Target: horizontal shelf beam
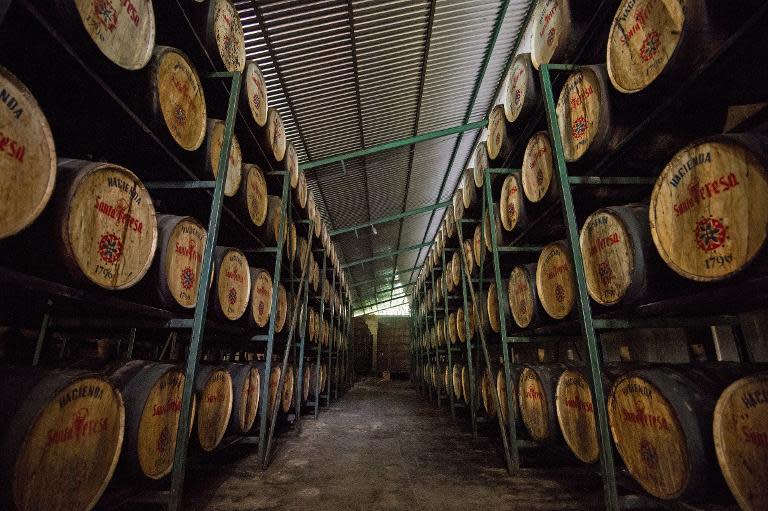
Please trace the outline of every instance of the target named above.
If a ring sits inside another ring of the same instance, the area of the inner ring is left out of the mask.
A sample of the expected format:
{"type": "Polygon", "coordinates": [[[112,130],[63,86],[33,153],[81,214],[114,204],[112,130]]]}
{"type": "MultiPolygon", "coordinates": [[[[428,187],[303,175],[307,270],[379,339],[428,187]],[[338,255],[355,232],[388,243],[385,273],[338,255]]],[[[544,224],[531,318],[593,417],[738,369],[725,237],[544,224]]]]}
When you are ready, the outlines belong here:
{"type": "Polygon", "coordinates": [[[438,130],[381,144],[368,148],[336,155],[318,160],[302,163],[299,166],[300,170],[305,171],[322,166],[365,156],[419,143],[425,141],[473,130],[484,128],[487,124],[487,119],[479,121],[465,124],[441,130],[438,130]]]}
{"type": "Polygon", "coordinates": [[[395,214],[383,217],[363,223],[345,227],[334,230],[329,233],[332,236],[350,232],[380,224],[394,221],[448,207],[452,205],[452,201],[443,202],[421,207],[395,214]]]}
{"type": "Polygon", "coordinates": [[[404,249],[394,250],[390,251],[367,258],[354,261],[342,265],[342,269],[344,269],[369,262],[378,260],[386,258],[397,255],[401,253],[416,250],[427,247],[431,245],[431,243],[424,243],[416,245],[403,248],[404,249]]]}

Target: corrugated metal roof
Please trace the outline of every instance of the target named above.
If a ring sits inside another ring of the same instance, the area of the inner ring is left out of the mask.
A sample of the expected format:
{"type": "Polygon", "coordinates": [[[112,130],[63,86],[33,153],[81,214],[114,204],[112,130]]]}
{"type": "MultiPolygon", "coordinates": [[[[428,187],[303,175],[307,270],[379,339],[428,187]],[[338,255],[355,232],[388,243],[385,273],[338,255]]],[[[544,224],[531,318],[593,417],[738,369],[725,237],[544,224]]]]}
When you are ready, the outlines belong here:
{"type": "MultiPolygon", "coordinates": [[[[288,138],[294,143],[301,163],[483,119],[490,109],[531,0],[354,0],[268,1],[236,0],[246,35],[247,56],[259,64],[266,80],[270,104],[282,114],[288,138]],[[494,41],[496,22],[502,23],[494,41]]],[[[479,134],[475,131],[446,137],[307,170],[307,180],[330,230],[353,225],[450,199],[479,134]]],[[[432,240],[443,212],[436,211],[377,226],[334,237],[343,264],[432,240]]],[[[376,285],[351,287],[356,307],[404,294],[402,289],[390,292],[393,280],[397,286],[412,279],[408,272],[392,277],[392,273],[420,264],[427,250],[412,251],[349,268],[350,285],[380,276],[376,285]]]]}

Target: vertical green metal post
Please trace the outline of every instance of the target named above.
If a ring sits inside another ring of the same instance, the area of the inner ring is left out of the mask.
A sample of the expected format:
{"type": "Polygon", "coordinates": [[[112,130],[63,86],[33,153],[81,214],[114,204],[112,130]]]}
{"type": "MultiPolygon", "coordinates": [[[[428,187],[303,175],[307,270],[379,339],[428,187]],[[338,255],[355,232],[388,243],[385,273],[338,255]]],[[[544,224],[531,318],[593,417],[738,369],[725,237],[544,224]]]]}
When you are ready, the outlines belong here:
{"type": "MultiPolygon", "coordinates": [[[[329,328],[328,337],[329,338],[328,345],[328,361],[326,395],[326,406],[330,406],[333,383],[333,327],[335,307],[333,300],[329,300],[330,312],[330,319],[328,322],[328,330],[329,328]]],[[[333,271],[331,286],[329,293],[330,294],[335,287],[336,275],[333,271]]]]}
{"type": "Polygon", "coordinates": [[[471,336],[470,321],[470,312],[469,308],[467,286],[473,283],[467,282],[466,261],[465,261],[463,245],[463,231],[460,220],[457,219],[456,222],[459,245],[460,262],[461,266],[463,303],[464,303],[464,317],[467,352],[467,365],[469,373],[470,383],[470,396],[471,420],[473,439],[477,441],[477,418],[476,395],[475,389],[476,385],[474,372],[471,336]]]}
{"type": "Polygon", "coordinates": [[[186,468],[192,397],[200,352],[206,321],[209,293],[208,278],[213,268],[213,254],[217,241],[228,165],[227,164],[231,148],[238,100],[240,92],[241,80],[241,73],[225,73],[232,79],[225,123],[223,146],[218,163],[218,173],[214,190],[201,271],[196,294],[196,303],[189,349],[185,367],[185,378],[174,453],[174,461],[168,498],[168,511],[177,511],[180,507],[186,468]]]}
{"type": "MultiPolygon", "coordinates": [[[[436,339],[435,346],[435,360],[437,375],[437,386],[436,384],[437,403],[439,409],[441,406],[441,401],[440,380],[442,377],[440,370],[440,350],[439,343],[436,339]]],[[[434,303],[432,305],[433,327],[436,332],[434,337],[439,338],[437,331],[437,311],[434,303]]],[[[430,271],[433,295],[434,296],[435,285],[434,272],[434,267],[430,271]]]]}
{"type": "MultiPolygon", "coordinates": [[[[336,326],[334,341],[334,346],[333,348],[336,355],[336,381],[334,391],[334,399],[338,400],[339,387],[341,383],[341,366],[342,357],[340,349],[341,317],[341,310],[336,311],[336,305],[334,300],[334,306],[336,326]]],[[[340,278],[334,285],[334,292],[338,291],[340,294],[340,278]],[[339,290],[336,289],[336,284],[339,284],[339,290]]],[[[334,271],[334,280],[337,274],[334,271]]]]}
{"type": "MultiPolygon", "coordinates": [[[[452,373],[453,369],[452,354],[452,346],[449,338],[450,326],[448,324],[446,335],[446,345],[448,369],[449,388],[446,389],[449,397],[449,402],[452,419],[456,420],[454,397],[452,382],[452,373]]],[[[449,321],[449,309],[447,285],[443,285],[444,319],[447,325],[449,321]]],[[[445,252],[443,249],[441,256],[441,262],[444,276],[445,276],[446,263],[445,252]]],[[[451,277],[449,275],[446,279],[451,277]]]]}
{"type": "MultiPolygon", "coordinates": [[[[431,368],[433,360],[432,357],[432,352],[431,339],[427,339],[426,345],[427,355],[427,361],[431,368]]],[[[431,374],[427,374],[427,381],[428,379],[427,385],[429,396],[431,402],[433,398],[432,392],[436,389],[433,389],[432,383],[431,374]]],[[[427,313],[425,307],[425,315],[424,320],[425,328],[425,332],[429,333],[429,314],[427,313]]],[[[426,277],[423,286],[423,299],[426,305],[427,290],[426,289],[426,277]]],[[[437,401],[437,394],[435,394],[435,401],[437,401]]]]}
{"type": "MultiPolygon", "coordinates": [[[[493,223],[495,218],[495,211],[492,196],[492,190],[490,184],[490,173],[486,169],[484,183],[484,193],[487,203],[488,216],[492,219],[490,232],[495,281],[496,283],[500,325],[502,354],[504,369],[506,396],[506,403],[508,424],[506,434],[508,438],[510,463],[511,471],[519,471],[520,465],[519,452],[516,431],[516,421],[517,407],[513,405],[513,388],[511,382],[511,368],[509,356],[505,308],[502,304],[508,303],[508,298],[501,274],[500,263],[496,233],[493,223]]],[[[500,425],[503,431],[503,422],[499,412],[500,425]]],[[[501,411],[500,403],[496,403],[500,406],[496,410],[501,411]]]]}
{"type": "MultiPolygon", "coordinates": [[[[270,437],[274,432],[268,427],[269,421],[268,407],[269,403],[269,381],[271,373],[271,366],[274,344],[275,328],[280,279],[282,266],[282,256],[285,243],[284,238],[287,227],[287,218],[288,198],[290,176],[286,170],[280,173],[283,177],[282,196],[281,194],[282,208],[278,231],[276,251],[276,258],[273,276],[270,318],[267,339],[267,347],[265,357],[265,385],[261,387],[260,406],[258,458],[261,462],[261,466],[265,469],[268,462],[267,457],[267,428],[269,433],[270,437]]],[[[282,388],[285,377],[285,371],[281,371],[278,388],[282,388]]]]}
{"type": "MultiPolygon", "coordinates": [[[[319,412],[320,399],[321,395],[320,377],[322,353],[322,335],[320,335],[316,345],[317,349],[316,383],[316,393],[314,418],[317,419],[319,412]]],[[[325,282],[326,265],[325,250],[320,250],[322,261],[322,271],[321,275],[323,276],[320,280],[320,323],[322,326],[322,321],[324,318],[325,304],[322,298],[325,282]]],[[[311,235],[310,233],[310,246],[311,244],[311,235]]]]}
{"type": "Polygon", "coordinates": [[[616,475],[610,436],[604,387],[601,373],[602,359],[593,322],[590,299],[587,292],[585,272],[579,242],[579,235],[572,193],[568,178],[568,173],[557,119],[555,102],[550,73],[550,69],[558,69],[558,66],[543,64],[540,70],[540,79],[545,98],[547,121],[555,155],[558,172],[557,176],[560,187],[565,220],[578,290],[578,309],[582,332],[585,338],[589,355],[590,365],[599,430],[601,470],[603,478],[604,500],[605,508],[612,511],[620,509],[616,481],[616,475]]]}
{"type": "MultiPolygon", "coordinates": [[[[301,403],[303,395],[303,380],[307,325],[308,304],[309,292],[309,279],[308,275],[301,284],[304,289],[304,294],[302,300],[303,305],[302,309],[304,313],[303,320],[304,328],[300,328],[300,343],[299,350],[298,375],[300,382],[296,390],[296,404],[295,408],[297,429],[301,432],[301,403]]],[[[309,229],[312,229],[312,221],[308,220],[309,229]]],[[[307,262],[307,266],[305,271],[309,272],[309,262],[307,262]]],[[[296,292],[300,291],[297,288],[296,292]]]]}

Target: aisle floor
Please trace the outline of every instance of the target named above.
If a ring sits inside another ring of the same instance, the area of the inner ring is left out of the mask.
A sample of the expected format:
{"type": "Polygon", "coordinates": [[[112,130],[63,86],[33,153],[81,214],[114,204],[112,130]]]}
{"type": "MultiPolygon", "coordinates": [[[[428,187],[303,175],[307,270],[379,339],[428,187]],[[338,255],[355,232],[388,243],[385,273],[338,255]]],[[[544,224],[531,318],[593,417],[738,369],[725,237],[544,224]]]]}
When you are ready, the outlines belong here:
{"type": "Polygon", "coordinates": [[[499,449],[487,440],[472,441],[471,433],[454,424],[447,409],[438,410],[406,382],[386,382],[369,378],[357,383],[344,397],[321,412],[318,420],[304,419],[299,435],[288,433],[280,438],[278,454],[268,470],[262,473],[257,467],[255,452],[226,464],[197,470],[189,475],[184,509],[200,511],[283,510],[343,511],[350,510],[462,510],[474,509],[543,510],[575,510],[599,508],[599,484],[581,478],[560,466],[545,462],[544,468],[526,468],[513,478],[506,475],[499,449]]]}

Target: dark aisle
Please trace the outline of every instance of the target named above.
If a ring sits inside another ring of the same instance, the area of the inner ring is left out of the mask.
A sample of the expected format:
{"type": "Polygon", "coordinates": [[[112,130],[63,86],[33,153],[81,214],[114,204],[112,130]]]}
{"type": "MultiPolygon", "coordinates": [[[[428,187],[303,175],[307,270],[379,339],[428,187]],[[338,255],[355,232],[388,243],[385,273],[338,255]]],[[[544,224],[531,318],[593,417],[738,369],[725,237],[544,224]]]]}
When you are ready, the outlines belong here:
{"type": "Polygon", "coordinates": [[[255,456],[247,456],[228,465],[194,471],[189,474],[185,509],[218,511],[267,509],[329,511],[360,510],[467,510],[471,509],[550,510],[595,509],[600,487],[589,490],[574,487],[578,479],[559,467],[555,470],[529,469],[514,478],[508,478],[495,448],[482,440],[472,449],[471,435],[460,431],[445,411],[439,411],[424,399],[406,382],[381,383],[372,378],[360,382],[316,421],[306,419],[299,437],[287,438],[279,445],[281,450],[269,470],[263,473],[255,466],[255,456]]]}

